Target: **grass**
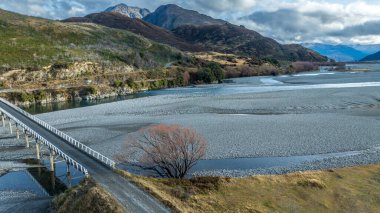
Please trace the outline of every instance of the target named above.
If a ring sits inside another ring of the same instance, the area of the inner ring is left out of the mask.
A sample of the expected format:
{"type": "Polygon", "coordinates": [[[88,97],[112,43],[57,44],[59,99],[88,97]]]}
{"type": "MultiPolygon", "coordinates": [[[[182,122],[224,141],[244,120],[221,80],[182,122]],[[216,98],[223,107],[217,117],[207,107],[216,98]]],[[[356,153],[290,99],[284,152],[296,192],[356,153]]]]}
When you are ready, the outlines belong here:
{"type": "Polygon", "coordinates": [[[51,65],[57,63],[70,63],[84,61],[95,61],[99,63],[108,62],[119,64],[129,64],[141,68],[148,68],[162,66],[169,61],[175,61],[182,58],[182,53],[174,48],[156,43],[142,37],[126,31],[108,28],[93,24],[88,24],[64,23],[44,19],[25,16],[5,11],[0,9],[0,68],[4,71],[12,69],[19,69],[38,70],[45,66],[51,65]]]}
{"type": "Polygon", "coordinates": [[[259,176],[243,178],[213,178],[207,177],[189,180],[177,180],[159,179],[144,177],[138,177],[128,174],[124,174],[172,208],[176,212],[379,212],[380,206],[380,165],[365,166],[330,170],[326,171],[316,171],[274,176],[259,176]]]}
{"type": "Polygon", "coordinates": [[[107,213],[122,213],[126,212],[124,208],[117,203],[111,195],[102,188],[95,183],[91,178],[87,178],[78,186],[69,190],[55,198],[53,201],[53,206],[54,212],[61,213],[79,213],[83,212],[90,213],[100,213],[98,212],[107,213]]]}

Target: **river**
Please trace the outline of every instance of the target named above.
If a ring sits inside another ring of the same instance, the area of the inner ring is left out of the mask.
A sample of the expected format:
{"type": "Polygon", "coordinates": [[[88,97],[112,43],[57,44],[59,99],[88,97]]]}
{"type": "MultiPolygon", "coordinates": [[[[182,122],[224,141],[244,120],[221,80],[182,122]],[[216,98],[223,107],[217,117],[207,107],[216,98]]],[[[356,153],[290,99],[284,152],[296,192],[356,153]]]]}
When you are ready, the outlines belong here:
{"type": "MultiPolygon", "coordinates": [[[[111,157],[119,153],[128,137],[142,127],[160,123],[181,125],[194,128],[208,140],[207,155],[192,171],[194,175],[213,175],[242,176],[260,174],[275,174],[312,169],[324,169],[380,162],[380,64],[351,64],[352,71],[344,72],[336,72],[323,69],[319,71],[281,76],[237,78],[231,79],[226,83],[214,85],[202,85],[145,92],[132,96],[89,102],[62,103],[43,105],[34,105],[27,110],[97,150],[111,157]],[[369,71],[357,71],[367,68],[369,71]]],[[[10,191],[15,190],[30,191],[38,195],[40,187],[29,189],[33,184],[8,185],[9,181],[17,180],[21,183],[27,183],[31,181],[28,168],[12,172],[0,177],[0,191],[10,191]]],[[[64,169],[58,169],[62,174],[55,175],[64,183],[64,169]]],[[[3,142],[8,136],[3,135],[3,142]]],[[[3,147],[13,142],[2,144],[3,147]]]]}

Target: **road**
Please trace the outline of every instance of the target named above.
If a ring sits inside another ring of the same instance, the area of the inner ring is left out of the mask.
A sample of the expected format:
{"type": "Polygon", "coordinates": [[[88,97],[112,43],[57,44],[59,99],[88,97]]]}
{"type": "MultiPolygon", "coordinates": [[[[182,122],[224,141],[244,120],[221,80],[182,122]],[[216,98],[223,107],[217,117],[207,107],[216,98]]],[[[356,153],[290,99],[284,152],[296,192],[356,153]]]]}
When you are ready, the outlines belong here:
{"type": "Polygon", "coordinates": [[[104,165],[100,162],[94,159],[83,152],[77,149],[66,141],[43,127],[6,104],[0,101],[0,107],[8,112],[35,131],[39,133],[43,137],[53,144],[62,151],[77,161],[87,169],[91,177],[112,195],[126,208],[128,212],[170,212],[170,210],[150,195],[133,184],[123,177],[113,172],[112,169],[104,165]]]}

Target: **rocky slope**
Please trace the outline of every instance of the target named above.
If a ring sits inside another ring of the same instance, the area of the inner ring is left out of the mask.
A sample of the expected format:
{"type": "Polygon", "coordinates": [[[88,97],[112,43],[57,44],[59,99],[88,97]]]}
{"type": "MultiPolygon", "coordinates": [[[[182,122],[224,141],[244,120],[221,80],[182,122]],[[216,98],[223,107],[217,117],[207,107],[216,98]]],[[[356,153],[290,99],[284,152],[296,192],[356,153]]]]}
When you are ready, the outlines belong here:
{"type": "Polygon", "coordinates": [[[179,27],[173,30],[174,34],[183,39],[194,44],[202,45],[207,49],[225,53],[229,53],[260,58],[273,58],[278,60],[291,61],[325,61],[328,59],[316,52],[298,45],[282,45],[272,39],[265,37],[254,31],[247,29],[242,26],[237,26],[232,24],[226,23],[227,24],[219,25],[191,26],[189,25],[179,27]]]}
{"type": "Polygon", "coordinates": [[[204,49],[209,50],[226,53],[230,53],[257,58],[271,58],[286,61],[326,61],[327,58],[314,51],[310,50],[299,45],[282,45],[272,39],[265,37],[254,31],[241,26],[234,25],[222,20],[214,19],[210,17],[191,10],[184,9],[176,5],[171,4],[159,7],[156,11],[145,17],[144,20],[150,23],[169,30],[172,30],[175,35],[180,38],[195,45],[203,46],[204,49]]]}
{"type": "Polygon", "coordinates": [[[145,17],[150,14],[150,11],[148,9],[135,7],[131,7],[125,4],[120,4],[113,6],[106,9],[105,12],[112,12],[121,14],[130,18],[134,18],[141,19],[145,17]]]}

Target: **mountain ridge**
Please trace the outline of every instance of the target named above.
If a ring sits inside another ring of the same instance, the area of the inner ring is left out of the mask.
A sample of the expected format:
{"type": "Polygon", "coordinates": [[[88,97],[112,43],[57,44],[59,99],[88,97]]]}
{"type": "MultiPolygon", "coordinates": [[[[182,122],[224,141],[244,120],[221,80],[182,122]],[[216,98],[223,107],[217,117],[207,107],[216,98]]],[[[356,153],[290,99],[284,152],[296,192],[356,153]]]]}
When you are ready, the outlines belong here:
{"type": "Polygon", "coordinates": [[[172,30],[178,27],[185,25],[201,26],[206,25],[215,25],[228,23],[226,21],[215,19],[209,16],[205,15],[193,10],[189,10],[182,8],[177,5],[173,4],[169,4],[167,5],[163,5],[157,8],[156,10],[145,17],[144,20],[157,26],[164,28],[168,30],[172,30]]]}
{"type": "Polygon", "coordinates": [[[363,62],[368,61],[380,61],[380,51],[378,52],[377,52],[373,54],[367,56],[360,60],[361,61],[363,62]]]}
{"type": "Polygon", "coordinates": [[[253,30],[246,29],[246,27],[234,25],[226,21],[213,18],[192,10],[185,9],[173,4],[160,6],[155,11],[144,18],[144,20],[159,27],[170,30],[178,37],[195,45],[204,46],[205,49],[221,52],[237,54],[259,58],[273,58],[279,60],[298,61],[296,60],[315,61],[324,61],[328,60],[314,51],[305,48],[299,45],[282,45],[273,39],[265,37],[253,30]]]}
{"type": "Polygon", "coordinates": [[[202,47],[195,45],[190,44],[183,40],[177,37],[171,32],[140,19],[133,19],[118,13],[100,12],[102,13],[96,13],[90,14],[84,17],[74,17],[67,19],[63,20],[63,22],[82,22],[93,23],[108,27],[125,30],[135,33],[135,34],[144,36],[144,37],[160,43],[163,43],[180,49],[184,51],[203,51],[202,47]]]}

